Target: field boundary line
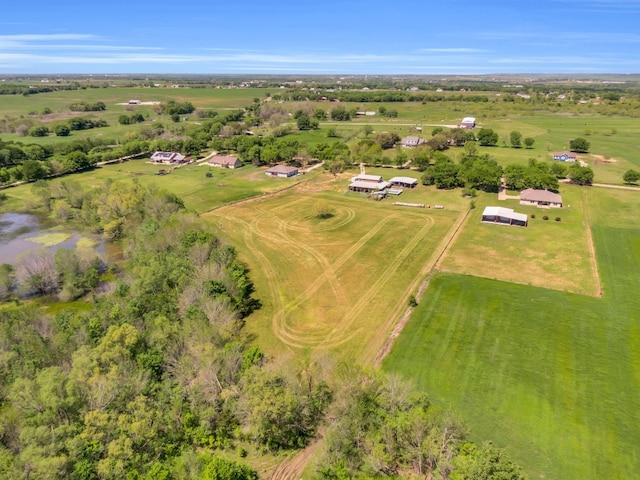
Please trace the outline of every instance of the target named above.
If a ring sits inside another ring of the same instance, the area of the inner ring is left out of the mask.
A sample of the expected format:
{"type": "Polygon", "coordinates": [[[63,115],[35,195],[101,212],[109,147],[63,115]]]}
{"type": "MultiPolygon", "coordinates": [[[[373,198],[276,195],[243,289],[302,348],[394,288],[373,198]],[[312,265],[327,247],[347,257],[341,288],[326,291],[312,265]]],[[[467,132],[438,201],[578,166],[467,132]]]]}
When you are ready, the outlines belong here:
{"type": "MultiPolygon", "coordinates": [[[[444,240],[440,245],[439,252],[432,264],[428,268],[425,278],[420,285],[416,294],[416,300],[419,302],[429,285],[434,272],[440,265],[442,259],[449,250],[454,241],[457,237],[464,223],[469,216],[471,209],[469,209],[460,216],[444,240]]],[[[391,333],[377,354],[372,365],[379,367],[382,361],[390,352],[395,340],[400,334],[408,322],[415,307],[407,307],[402,315],[395,325],[391,333]]]]}
{"type": "Polygon", "coordinates": [[[598,290],[597,295],[599,297],[603,297],[603,291],[601,279],[596,255],[594,242],[592,237],[590,215],[588,202],[586,196],[586,192],[583,188],[582,193],[582,200],[584,213],[587,241],[590,257],[596,280],[598,290]]]}

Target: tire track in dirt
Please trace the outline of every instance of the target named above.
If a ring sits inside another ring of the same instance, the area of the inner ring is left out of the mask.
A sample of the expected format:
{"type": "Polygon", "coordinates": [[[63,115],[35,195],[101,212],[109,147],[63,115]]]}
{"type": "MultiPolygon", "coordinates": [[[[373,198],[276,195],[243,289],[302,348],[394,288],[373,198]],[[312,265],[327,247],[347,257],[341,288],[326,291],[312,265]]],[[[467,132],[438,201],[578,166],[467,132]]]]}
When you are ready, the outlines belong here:
{"type": "Polygon", "coordinates": [[[336,335],[349,328],[353,323],[355,318],[360,315],[365,310],[377,293],[389,280],[396,272],[401,263],[404,262],[431,229],[435,222],[431,217],[427,217],[429,221],[421,228],[394,259],[388,265],[382,274],[377,277],[375,282],[371,286],[345,315],[345,320],[340,323],[340,331],[334,330],[327,340],[332,340],[329,342],[326,341],[322,343],[322,347],[332,347],[337,346],[349,340],[359,333],[358,329],[341,339],[335,339],[336,335]]]}
{"type": "Polygon", "coordinates": [[[280,464],[269,478],[272,480],[298,480],[302,478],[302,474],[307,464],[315,454],[320,444],[320,441],[316,441],[305,448],[292,458],[284,461],[280,464]]]}

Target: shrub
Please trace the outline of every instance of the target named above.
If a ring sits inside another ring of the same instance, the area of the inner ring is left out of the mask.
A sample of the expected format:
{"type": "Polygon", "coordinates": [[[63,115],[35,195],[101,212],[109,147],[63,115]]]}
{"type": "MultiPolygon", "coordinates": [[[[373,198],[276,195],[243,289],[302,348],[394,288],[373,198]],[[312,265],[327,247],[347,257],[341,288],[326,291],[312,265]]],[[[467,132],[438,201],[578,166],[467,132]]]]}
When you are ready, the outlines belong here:
{"type": "Polygon", "coordinates": [[[547,220],[550,218],[546,215],[545,214],[542,218],[544,219],[542,220],[547,220]]]}
{"type": "Polygon", "coordinates": [[[562,221],[561,220],[561,217],[555,217],[555,221],[558,222],[562,221]]]}
{"type": "Polygon", "coordinates": [[[535,214],[531,214],[531,217],[530,215],[531,219],[535,219],[536,218],[535,214]]]}
{"type": "Polygon", "coordinates": [[[414,295],[410,295],[410,296],[408,300],[408,304],[410,307],[414,307],[414,308],[418,306],[418,303],[416,298],[414,295]]]}

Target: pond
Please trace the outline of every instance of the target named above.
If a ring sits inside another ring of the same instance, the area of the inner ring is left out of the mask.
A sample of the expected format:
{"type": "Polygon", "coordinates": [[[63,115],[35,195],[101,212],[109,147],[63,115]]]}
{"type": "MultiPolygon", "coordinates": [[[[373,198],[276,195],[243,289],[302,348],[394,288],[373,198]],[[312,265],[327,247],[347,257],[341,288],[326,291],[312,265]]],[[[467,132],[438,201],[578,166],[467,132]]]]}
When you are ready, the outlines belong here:
{"type": "Polygon", "coordinates": [[[0,264],[16,264],[21,255],[41,248],[45,248],[55,251],[62,248],[68,249],[91,248],[99,255],[104,258],[105,254],[105,243],[104,239],[80,234],[76,231],[68,230],[59,227],[45,228],[36,215],[21,213],[2,213],[0,217],[0,264]]]}

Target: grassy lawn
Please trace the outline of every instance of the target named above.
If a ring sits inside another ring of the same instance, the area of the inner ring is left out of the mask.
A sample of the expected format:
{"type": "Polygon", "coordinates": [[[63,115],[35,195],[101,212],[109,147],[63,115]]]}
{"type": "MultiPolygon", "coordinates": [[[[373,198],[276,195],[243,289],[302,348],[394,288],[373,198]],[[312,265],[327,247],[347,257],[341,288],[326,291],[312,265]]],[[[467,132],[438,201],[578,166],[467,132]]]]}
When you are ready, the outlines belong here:
{"type": "Polygon", "coordinates": [[[638,320],[640,301],[633,293],[640,278],[640,231],[636,223],[627,223],[629,210],[640,208],[640,196],[636,193],[591,188],[585,192],[604,290],[602,299],[463,275],[440,273],[434,278],[420,304],[383,365],[387,371],[398,372],[414,380],[440,404],[448,405],[463,416],[475,440],[491,440],[507,449],[533,478],[569,479],[606,478],[635,478],[640,467],[637,447],[640,443],[640,426],[637,421],[640,401],[640,331],[638,320]],[[609,208],[625,201],[631,205],[619,213],[609,208]]]}
{"type": "MultiPolygon", "coordinates": [[[[255,167],[249,164],[234,170],[195,165],[186,165],[175,169],[168,175],[160,176],[155,174],[162,168],[169,169],[170,167],[148,163],[144,158],[116,164],[112,164],[79,173],[64,176],[50,181],[54,183],[64,181],[75,181],[87,189],[98,186],[108,179],[115,181],[131,182],[135,181],[144,184],[151,184],[174,193],[183,200],[187,208],[200,212],[204,212],[228,203],[279,190],[316,176],[320,171],[313,171],[307,174],[286,179],[267,177],[264,173],[266,167],[255,167]],[[209,178],[205,177],[207,172],[213,175],[209,178]]],[[[24,210],[24,201],[34,202],[36,198],[32,195],[30,184],[4,190],[9,198],[3,209],[24,210]]]]}
{"type": "Polygon", "coordinates": [[[540,209],[536,207],[520,205],[517,200],[498,201],[496,194],[482,194],[477,201],[477,207],[468,218],[456,241],[441,264],[442,270],[496,279],[505,281],[590,295],[597,295],[601,289],[591,252],[585,224],[581,188],[563,184],[562,193],[565,207],[560,209],[540,209]],[[528,228],[486,224],[481,222],[482,211],[487,205],[502,206],[530,216],[528,228]],[[550,218],[546,221],[541,218],[545,215],[550,218]],[[560,223],[554,220],[560,216],[560,223]]]}
{"type": "Polygon", "coordinates": [[[344,193],[347,182],[339,179],[342,191],[311,191],[313,185],[274,196],[218,209],[203,217],[219,223],[223,232],[239,249],[242,257],[250,266],[263,307],[248,320],[247,326],[271,355],[289,350],[293,356],[332,351],[343,357],[368,363],[372,360],[392,328],[392,324],[406,307],[408,296],[416,291],[434,257],[437,247],[460,213],[455,210],[410,209],[393,206],[390,201],[378,202],[368,201],[365,196],[344,193]],[[335,216],[323,220],[316,218],[319,208],[327,208],[335,216]]]}

